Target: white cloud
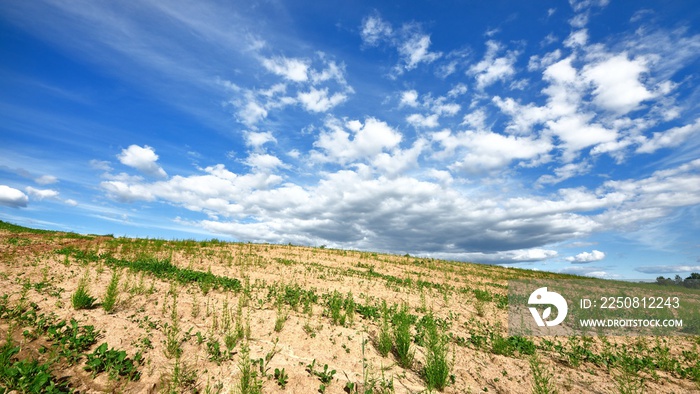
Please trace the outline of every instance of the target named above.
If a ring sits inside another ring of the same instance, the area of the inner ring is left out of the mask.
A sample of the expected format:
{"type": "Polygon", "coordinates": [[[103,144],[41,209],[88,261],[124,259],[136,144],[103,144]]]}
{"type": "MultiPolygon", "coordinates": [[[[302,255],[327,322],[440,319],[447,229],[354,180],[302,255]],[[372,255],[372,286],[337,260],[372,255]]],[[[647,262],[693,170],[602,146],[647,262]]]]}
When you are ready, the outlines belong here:
{"type": "Polygon", "coordinates": [[[416,90],[409,90],[401,93],[401,97],[399,105],[400,107],[404,106],[415,107],[416,107],[420,104],[417,102],[418,96],[418,94],[416,90]]]}
{"type": "Polygon", "coordinates": [[[155,199],[155,196],[150,191],[148,186],[140,184],[131,184],[121,181],[103,181],[100,185],[107,193],[110,197],[123,202],[131,202],[140,200],[151,201],[155,199]]]}
{"type": "Polygon", "coordinates": [[[507,136],[489,131],[467,131],[454,134],[448,131],[433,133],[433,141],[437,142],[443,147],[443,151],[437,153],[438,157],[459,150],[464,152],[461,160],[451,165],[452,169],[474,174],[499,170],[507,166],[514,160],[536,160],[551,150],[552,146],[551,142],[545,139],[534,139],[526,137],[507,136]]]}
{"type": "Polygon", "coordinates": [[[652,153],[659,149],[679,146],[694,134],[700,132],[700,119],[696,119],[695,123],[686,125],[681,127],[675,127],[663,132],[654,132],[652,138],[648,139],[646,137],[637,149],[636,153],[652,153]]]}
{"type": "Polygon", "coordinates": [[[394,66],[394,72],[398,74],[415,69],[421,63],[431,63],[443,56],[441,52],[431,52],[429,48],[431,44],[431,40],[430,35],[424,34],[421,30],[420,25],[413,23],[404,24],[398,31],[394,30],[389,23],[384,21],[379,15],[375,14],[367,17],[363,20],[360,34],[364,44],[371,46],[375,46],[382,42],[386,42],[397,50],[401,58],[401,63],[394,66]]]}
{"type": "Polygon", "coordinates": [[[515,74],[514,64],[518,53],[508,50],[505,56],[497,57],[502,48],[500,44],[491,40],[486,42],[487,47],[487,51],[484,57],[481,61],[469,68],[468,74],[474,75],[477,82],[477,89],[483,89],[498,81],[505,81],[515,74]]]}
{"type": "Polygon", "coordinates": [[[554,170],[555,175],[554,176],[547,174],[543,175],[537,180],[536,185],[551,184],[555,184],[571,178],[575,176],[586,174],[593,167],[588,161],[582,161],[577,163],[568,163],[554,170]]]}
{"type": "Polygon", "coordinates": [[[63,202],[66,204],[74,207],[78,205],[78,202],[72,199],[67,199],[63,202]]]}
{"type": "Polygon", "coordinates": [[[21,191],[17,189],[4,185],[0,185],[0,205],[8,206],[13,208],[26,207],[28,202],[28,197],[21,191]]]}
{"type": "Polygon", "coordinates": [[[371,117],[366,119],[364,124],[356,120],[347,122],[344,127],[339,121],[331,119],[326,124],[328,131],[321,133],[314,146],[323,150],[325,154],[318,157],[323,161],[336,161],[342,164],[375,156],[383,151],[396,147],[402,139],[402,135],[384,122],[371,117]],[[346,131],[346,127],[353,132],[353,138],[350,140],[350,134],[346,131]]]}
{"type": "Polygon", "coordinates": [[[330,96],[327,88],[319,89],[313,87],[307,92],[300,92],[297,96],[298,100],[307,111],[316,112],[325,112],[342,103],[348,99],[346,94],[337,92],[330,96]]]}
{"type": "Polygon", "coordinates": [[[30,186],[25,188],[26,191],[33,199],[42,200],[46,198],[53,198],[58,196],[60,192],[50,189],[37,189],[30,186]]]}
{"type": "Polygon", "coordinates": [[[556,257],[558,252],[553,250],[538,248],[524,249],[506,251],[502,251],[490,253],[477,252],[447,253],[441,252],[422,254],[422,256],[435,258],[474,262],[484,264],[509,264],[544,261],[556,257]]]}
{"type": "Polygon", "coordinates": [[[407,70],[411,70],[417,67],[418,63],[431,63],[441,57],[443,53],[437,52],[430,52],[428,49],[431,43],[430,36],[425,34],[413,33],[398,47],[399,53],[403,56],[405,64],[404,68],[407,70]]]}
{"type": "Polygon", "coordinates": [[[566,260],[573,263],[588,263],[600,261],[605,258],[605,253],[597,250],[593,250],[592,252],[583,252],[576,255],[572,257],[567,257],[566,260]]]}
{"type": "Polygon", "coordinates": [[[112,167],[108,161],[102,161],[93,159],[89,161],[89,166],[94,169],[101,170],[107,172],[112,171],[112,167]]]}
{"type": "Polygon", "coordinates": [[[636,271],[649,274],[678,274],[685,273],[700,272],[700,265],[658,265],[656,266],[644,266],[635,268],[636,271]]]}
{"type": "Polygon", "coordinates": [[[121,153],[117,157],[122,164],[135,168],[145,174],[154,177],[163,178],[168,177],[166,173],[161,167],[156,164],[158,157],[153,148],[147,145],[143,147],[136,145],[130,145],[127,149],[123,149],[121,153]]]}
{"type": "Polygon", "coordinates": [[[285,167],[284,163],[280,159],[275,156],[268,154],[251,154],[245,161],[246,164],[250,166],[259,170],[265,171],[269,171],[279,167],[285,167]]]}
{"type": "Polygon", "coordinates": [[[303,82],[308,80],[308,70],[310,66],[310,62],[305,59],[289,58],[279,56],[281,57],[268,58],[264,58],[261,60],[262,64],[267,70],[288,80],[296,82],[303,82]]]}
{"type": "Polygon", "coordinates": [[[377,15],[373,15],[365,18],[362,23],[361,37],[365,44],[373,46],[377,45],[380,41],[389,37],[393,34],[393,31],[390,24],[386,22],[380,17],[377,15]]]}
{"type": "Polygon", "coordinates": [[[466,85],[462,83],[459,83],[453,87],[448,93],[447,95],[450,97],[454,98],[460,96],[464,94],[468,91],[468,89],[466,85]]]}
{"type": "Polygon", "coordinates": [[[584,148],[602,143],[615,141],[618,133],[614,130],[608,129],[598,123],[589,123],[594,116],[587,114],[578,114],[569,116],[562,117],[556,120],[551,120],[546,122],[548,129],[561,139],[569,154],[564,159],[568,161],[574,158],[570,155],[584,148]]]}
{"type": "Polygon", "coordinates": [[[419,114],[410,114],[406,119],[407,122],[413,126],[419,128],[434,128],[439,126],[438,119],[438,115],[434,114],[426,116],[419,114]]]}
{"type": "Polygon", "coordinates": [[[35,178],[35,182],[41,185],[53,184],[54,183],[58,182],[58,178],[52,175],[43,175],[36,179],[35,178]]]}
{"type": "Polygon", "coordinates": [[[602,108],[622,115],[638,108],[640,103],[655,96],[639,81],[641,74],[649,72],[644,60],[640,59],[629,60],[626,54],[620,54],[585,68],[582,75],[595,85],[594,94],[594,102],[602,108]]]}
{"type": "Polygon", "coordinates": [[[587,29],[581,29],[571,33],[564,42],[565,46],[574,48],[577,47],[583,47],[587,44],[588,40],[588,33],[587,29]]]}
{"type": "Polygon", "coordinates": [[[245,132],[245,136],[246,144],[247,145],[256,149],[261,148],[264,144],[272,142],[277,142],[276,138],[274,137],[272,133],[268,131],[266,132],[256,132],[248,131],[250,132],[245,132]]]}

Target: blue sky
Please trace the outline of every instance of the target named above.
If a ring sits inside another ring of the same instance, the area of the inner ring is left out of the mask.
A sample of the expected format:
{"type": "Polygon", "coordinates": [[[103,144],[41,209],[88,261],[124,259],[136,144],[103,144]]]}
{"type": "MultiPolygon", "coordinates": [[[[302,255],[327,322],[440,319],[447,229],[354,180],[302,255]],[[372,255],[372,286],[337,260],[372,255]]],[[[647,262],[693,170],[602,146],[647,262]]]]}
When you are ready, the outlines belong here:
{"type": "Polygon", "coordinates": [[[371,250],[481,262],[612,278],[651,278],[700,271],[700,26],[700,8],[695,1],[654,2],[650,1],[419,1],[402,3],[281,1],[166,1],[114,2],[37,0],[0,3],[0,219],[25,225],[90,233],[173,238],[213,238],[371,250]]]}

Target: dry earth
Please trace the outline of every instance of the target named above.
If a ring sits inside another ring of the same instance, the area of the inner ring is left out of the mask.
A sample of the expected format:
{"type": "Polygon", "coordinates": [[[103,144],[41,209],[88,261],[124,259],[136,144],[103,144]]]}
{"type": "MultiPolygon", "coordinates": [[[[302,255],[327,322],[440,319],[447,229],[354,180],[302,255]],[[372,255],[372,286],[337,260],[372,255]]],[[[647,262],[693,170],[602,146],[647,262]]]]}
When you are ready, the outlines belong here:
{"type": "Polygon", "coordinates": [[[410,330],[413,336],[425,331],[419,321],[431,312],[441,330],[450,335],[447,359],[452,369],[444,393],[535,393],[536,380],[527,344],[532,340],[542,377],[560,393],[614,393],[637,387],[648,393],[698,393],[698,348],[700,341],[697,337],[581,338],[520,338],[523,342],[507,342],[506,281],[512,277],[564,277],[531,271],[383,254],[284,245],[130,239],[36,231],[4,224],[0,233],[0,284],[5,312],[0,321],[0,344],[10,340],[22,350],[12,360],[33,358],[50,364],[55,379],[65,379],[78,392],[195,392],[239,392],[246,360],[262,359],[266,376],[257,375],[265,393],[317,393],[321,387],[321,378],[309,372],[307,366],[316,360],[314,370],[320,373],[325,365],[336,372],[324,392],[343,393],[350,381],[361,392],[374,385],[374,392],[417,393],[427,391],[423,370],[426,363],[426,341],[411,344],[416,358],[407,369],[398,365],[395,353],[382,356],[376,348],[382,325],[382,301],[394,311],[404,304],[415,318],[410,330]],[[34,304],[37,316],[55,314],[57,321],[76,319],[81,326],[91,325],[101,332],[100,338],[73,365],[53,352],[52,342],[33,322],[6,311],[34,304]],[[138,381],[84,371],[87,355],[104,343],[129,355],[142,354],[138,381]],[[211,278],[237,278],[241,286],[224,289],[204,280],[194,282],[127,267],[120,268],[113,262],[156,261],[168,261],[182,272],[197,272],[211,278]],[[83,277],[88,278],[88,292],[98,300],[96,308],[75,310],[70,300],[83,277]],[[100,306],[115,269],[120,273],[118,302],[110,314],[100,306]],[[619,360],[623,354],[645,362],[635,365],[632,372],[619,360]],[[289,380],[284,390],[278,383],[273,371],[284,368],[289,380]],[[332,305],[340,305],[334,317],[332,305]]]}

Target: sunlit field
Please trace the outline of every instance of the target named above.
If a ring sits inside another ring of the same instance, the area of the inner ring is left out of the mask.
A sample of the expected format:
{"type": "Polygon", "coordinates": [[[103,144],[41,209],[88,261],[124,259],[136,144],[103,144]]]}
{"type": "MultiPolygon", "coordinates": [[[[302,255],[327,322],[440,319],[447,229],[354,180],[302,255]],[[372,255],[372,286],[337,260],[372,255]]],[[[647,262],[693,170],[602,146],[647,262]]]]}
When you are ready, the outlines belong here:
{"type": "Polygon", "coordinates": [[[508,268],[366,252],[283,245],[182,240],[136,239],[34,230],[3,223],[0,232],[0,344],[0,386],[23,393],[57,392],[284,393],[413,393],[437,391],[448,393],[578,393],[683,393],[700,391],[700,338],[692,336],[658,337],[533,337],[507,336],[507,280],[517,278],[574,278],[563,275],[508,268]]]}

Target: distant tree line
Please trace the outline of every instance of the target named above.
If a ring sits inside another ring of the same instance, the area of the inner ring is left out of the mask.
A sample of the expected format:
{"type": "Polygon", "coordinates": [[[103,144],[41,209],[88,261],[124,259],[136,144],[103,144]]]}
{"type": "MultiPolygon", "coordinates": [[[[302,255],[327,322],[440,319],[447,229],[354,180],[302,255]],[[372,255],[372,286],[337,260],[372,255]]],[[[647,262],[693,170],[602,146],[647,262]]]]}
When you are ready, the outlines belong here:
{"type": "Polygon", "coordinates": [[[693,273],[683,280],[680,275],[676,275],[674,279],[668,278],[661,276],[657,277],[656,282],[657,284],[667,286],[682,286],[687,288],[700,289],[700,273],[693,273]]]}

